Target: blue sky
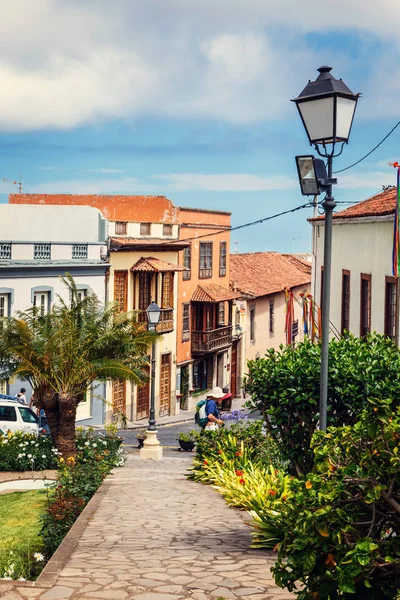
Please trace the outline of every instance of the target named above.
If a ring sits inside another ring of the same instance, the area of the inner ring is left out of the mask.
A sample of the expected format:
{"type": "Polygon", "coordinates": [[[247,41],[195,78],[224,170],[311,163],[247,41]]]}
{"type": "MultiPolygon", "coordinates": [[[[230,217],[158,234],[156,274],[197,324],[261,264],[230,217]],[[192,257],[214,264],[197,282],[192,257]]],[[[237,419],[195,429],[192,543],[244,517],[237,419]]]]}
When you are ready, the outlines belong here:
{"type": "MultiPolygon", "coordinates": [[[[357,160],[375,145],[399,119],[400,49],[396,28],[400,18],[400,5],[394,0],[381,0],[378,6],[356,0],[325,0],[323,12],[317,0],[127,0],[68,0],[14,0],[0,26],[0,75],[4,85],[0,101],[0,178],[16,181],[22,169],[24,192],[163,194],[179,205],[231,210],[233,226],[303,204],[298,188],[294,156],[311,152],[291,98],[296,97],[321,64],[331,64],[335,77],[342,77],[352,90],[363,94],[357,110],[350,142],[334,165],[338,170],[357,160]]],[[[310,228],[306,221],[312,212],[305,210],[232,234],[232,246],[241,252],[271,250],[299,253],[310,249],[310,228]]],[[[400,159],[398,148],[400,128],[368,160],[340,176],[335,195],[340,202],[362,200],[395,181],[395,172],[386,163],[400,159]]],[[[7,193],[17,190],[12,183],[2,182],[0,201],[7,201],[7,193]]]]}

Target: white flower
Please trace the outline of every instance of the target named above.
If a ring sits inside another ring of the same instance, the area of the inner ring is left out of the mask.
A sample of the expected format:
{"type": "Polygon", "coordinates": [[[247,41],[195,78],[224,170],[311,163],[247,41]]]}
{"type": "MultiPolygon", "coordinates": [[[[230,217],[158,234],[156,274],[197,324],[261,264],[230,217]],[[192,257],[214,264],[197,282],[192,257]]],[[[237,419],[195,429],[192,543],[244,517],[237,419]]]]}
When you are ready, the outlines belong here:
{"type": "Polygon", "coordinates": [[[33,552],[33,557],[36,561],[37,562],[43,562],[45,559],[44,555],[42,553],[36,552],[34,554],[33,552]]]}
{"type": "Polygon", "coordinates": [[[94,447],[92,448],[97,448],[97,444],[94,443],[92,446],[94,447]]]}
{"type": "Polygon", "coordinates": [[[87,440],[84,445],[87,446],[89,446],[89,442],[87,440]]]}
{"type": "Polygon", "coordinates": [[[8,443],[8,439],[6,438],[3,439],[3,444],[7,444],[8,443]]]}
{"type": "Polygon", "coordinates": [[[26,581],[26,579],[24,578],[19,578],[18,581],[26,581]]]}
{"type": "Polygon", "coordinates": [[[45,459],[46,457],[47,456],[43,454],[42,457],[43,458],[45,459]]]}
{"type": "Polygon", "coordinates": [[[32,454],[28,454],[28,456],[27,454],[28,458],[32,458],[32,454]]]}

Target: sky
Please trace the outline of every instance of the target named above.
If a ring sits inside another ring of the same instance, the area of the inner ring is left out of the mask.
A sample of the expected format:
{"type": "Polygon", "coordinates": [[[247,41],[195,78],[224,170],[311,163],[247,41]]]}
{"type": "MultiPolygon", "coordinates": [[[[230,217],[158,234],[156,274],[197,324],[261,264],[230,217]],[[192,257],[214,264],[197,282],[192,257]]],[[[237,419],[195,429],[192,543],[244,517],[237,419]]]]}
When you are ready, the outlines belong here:
{"type": "MultiPolygon", "coordinates": [[[[333,166],[338,171],[359,159],[381,140],[399,120],[400,65],[399,0],[362,1],[355,0],[141,0],[0,0],[2,15],[0,22],[0,181],[0,202],[7,202],[7,194],[17,192],[20,170],[25,193],[86,193],[167,195],[176,205],[231,211],[234,226],[295,208],[308,200],[300,194],[294,156],[312,152],[292,98],[297,96],[322,64],[332,66],[334,76],[343,79],[353,92],[361,92],[349,143],[333,166]]],[[[275,250],[279,252],[308,252],[311,246],[310,208],[232,233],[232,251],[245,252],[275,250]]],[[[395,182],[395,170],[387,165],[399,159],[400,126],[380,148],[359,165],[339,175],[334,197],[339,203],[361,201],[395,182]]]]}

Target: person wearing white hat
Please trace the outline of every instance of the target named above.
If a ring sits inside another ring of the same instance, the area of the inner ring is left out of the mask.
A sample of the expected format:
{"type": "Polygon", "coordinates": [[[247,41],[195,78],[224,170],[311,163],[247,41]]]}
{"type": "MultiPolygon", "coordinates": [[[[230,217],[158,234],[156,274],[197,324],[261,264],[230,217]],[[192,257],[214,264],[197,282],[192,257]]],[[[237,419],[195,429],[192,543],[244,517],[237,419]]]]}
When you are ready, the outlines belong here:
{"type": "Polygon", "coordinates": [[[218,429],[219,425],[223,425],[224,423],[220,418],[220,412],[219,414],[218,404],[222,399],[225,395],[223,391],[220,387],[215,387],[207,394],[206,413],[208,419],[208,423],[205,427],[206,431],[218,429]]]}

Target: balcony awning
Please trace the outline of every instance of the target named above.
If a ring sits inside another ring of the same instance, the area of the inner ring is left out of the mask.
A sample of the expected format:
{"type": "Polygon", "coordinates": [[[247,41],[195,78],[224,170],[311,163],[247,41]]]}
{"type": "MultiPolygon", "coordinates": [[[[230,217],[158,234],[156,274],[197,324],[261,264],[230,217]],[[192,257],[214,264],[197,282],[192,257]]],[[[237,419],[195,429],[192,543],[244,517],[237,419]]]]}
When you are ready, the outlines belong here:
{"type": "Polygon", "coordinates": [[[131,271],[136,272],[164,272],[185,271],[185,268],[178,265],[169,263],[160,259],[151,257],[142,257],[131,267],[131,271]]]}
{"type": "Polygon", "coordinates": [[[216,284],[209,284],[207,285],[198,285],[191,299],[192,302],[205,302],[214,303],[232,300],[240,297],[240,294],[234,292],[228,289],[223,287],[216,284]]]}

